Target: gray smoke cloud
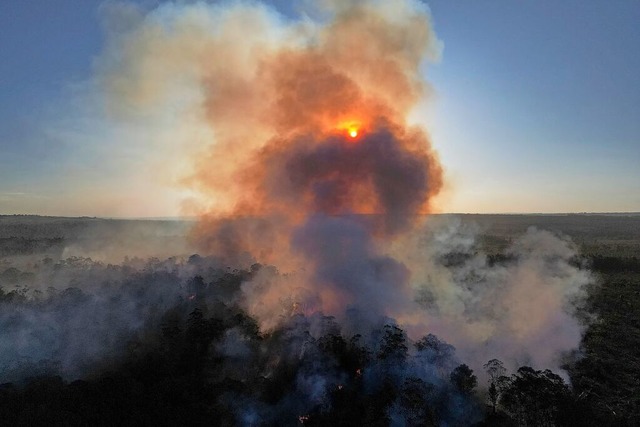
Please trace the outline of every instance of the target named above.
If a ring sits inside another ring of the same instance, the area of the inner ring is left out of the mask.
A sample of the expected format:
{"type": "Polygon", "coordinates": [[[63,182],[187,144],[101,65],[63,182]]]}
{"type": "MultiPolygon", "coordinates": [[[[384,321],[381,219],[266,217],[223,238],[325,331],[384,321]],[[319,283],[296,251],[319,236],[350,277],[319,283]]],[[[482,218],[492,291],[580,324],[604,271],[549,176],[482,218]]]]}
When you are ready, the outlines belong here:
{"type": "Polygon", "coordinates": [[[477,370],[485,360],[501,358],[512,368],[525,364],[561,370],[562,357],[578,347],[585,327],[574,315],[583,303],[587,285],[593,282],[591,275],[579,262],[577,248],[568,237],[533,228],[512,242],[505,252],[504,260],[492,261],[483,250],[477,238],[479,231],[477,226],[463,223],[458,219],[448,219],[429,224],[425,233],[408,245],[414,253],[411,257],[412,283],[413,290],[426,314],[423,321],[434,334],[442,336],[455,345],[462,358],[470,362],[477,370]]]}

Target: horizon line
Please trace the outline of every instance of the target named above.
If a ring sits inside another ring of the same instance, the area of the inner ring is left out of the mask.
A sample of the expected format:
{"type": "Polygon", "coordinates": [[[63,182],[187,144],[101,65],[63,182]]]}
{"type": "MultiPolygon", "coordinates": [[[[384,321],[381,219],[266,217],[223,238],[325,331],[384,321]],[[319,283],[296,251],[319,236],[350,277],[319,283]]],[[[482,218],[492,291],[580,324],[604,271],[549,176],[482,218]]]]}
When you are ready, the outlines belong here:
{"type": "MultiPolygon", "coordinates": [[[[443,212],[420,214],[419,215],[492,215],[515,216],[555,216],[578,215],[585,215],[622,216],[626,215],[631,216],[636,216],[640,215],[640,211],[581,211],[579,212],[443,212]]],[[[0,218],[5,217],[24,217],[80,219],[113,220],[165,221],[181,221],[196,220],[201,217],[196,215],[190,216],[102,216],[80,215],[76,216],[62,215],[24,214],[8,214],[0,213],[0,218]]],[[[379,214],[357,214],[354,215],[379,215],[379,214]]],[[[346,215],[353,215],[355,214],[343,214],[346,215]]]]}

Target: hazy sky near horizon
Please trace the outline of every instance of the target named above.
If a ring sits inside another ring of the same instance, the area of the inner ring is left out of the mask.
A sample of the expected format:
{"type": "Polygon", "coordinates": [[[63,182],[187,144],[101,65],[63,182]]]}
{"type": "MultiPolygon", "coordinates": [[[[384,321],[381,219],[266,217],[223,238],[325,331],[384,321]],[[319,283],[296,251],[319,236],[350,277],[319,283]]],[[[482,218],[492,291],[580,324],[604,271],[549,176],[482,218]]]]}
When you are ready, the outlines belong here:
{"type": "MultiPolygon", "coordinates": [[[[436,33],[443,46],[440,62],[426,66],[425,76],[435,91],[426,106],[414,112],[417,120],[426,124],[446,171],[447,189],[437,203],[444,212],[605,212],[640,211],[640,2],[629,0],[610,1],[582,0],[468,1],[428,0],[436,33]]],[[[176,183],[180,179],[166,163],[173,153],[160,147],[151,154],[119,142],[140,137],[140,128],[120,126],[101,120],[92,82],[105,50],[105,2],[97,0],[5,0],[0,3],[0,214],[27,213],[54,215],[125,216],[170,216],[182,214],[181,201],[190,194],[176,183]],[[150,178],[149,169],[167,169],[166,179],[150,178]]],[[[161,143],[172,136],[173,129],[182,125],[168,120],[153,136],[161,143]]],[[[285,15],[292,12],[285,1],[273,1],[285,15]]],[[[149,0],[134,2],[149,10],[160,2],[149,0]]]]}

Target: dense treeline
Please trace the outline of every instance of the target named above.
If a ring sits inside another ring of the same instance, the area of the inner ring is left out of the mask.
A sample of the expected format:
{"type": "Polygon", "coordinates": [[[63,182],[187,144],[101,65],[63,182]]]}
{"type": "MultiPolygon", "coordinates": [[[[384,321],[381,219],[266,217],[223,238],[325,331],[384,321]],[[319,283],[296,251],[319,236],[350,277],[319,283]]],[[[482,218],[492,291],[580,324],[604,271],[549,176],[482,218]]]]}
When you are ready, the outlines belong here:
{"type": "MultiPolygon", "coordinates": [[[[18,329],[33,310],[63,313],[69,321],[86,305],[98,312],[97,302],[109,297],[143,312],[146,324],[140,331],[127,333],[115,319],[109,326],[119,338],[122,351],[90,367],[80,379],[60,376],[65,360],[45,359],[25,361],[19,371],[34,375],[0,385],[0,416],[7,425],[427,425],[524,425],[528,426],[585,425],[634,425],[635,413],[617,412],[629,408],[621,401],[614,410],[609,401],[636,389],[637,385],[607,382],[622,372],[601,371],[599,364],[614,363],[613,370],[625,360],[620,354],[611,354],[608,360],[589,335],[585,338],[586,356],[571,369],[573,389],[554,372],[523,366],[510,375],[499,360],[490,360],[485,366],[489,383],[478,384],[477,374],[455,356],[455,348],[431,334],[413,343],[400,326],[389,320],[363,333],[354,333],[331,317],[313,316],[284,312],[281,326],[269,332],[259,330],[258,323],[238,306],[241,284],[266,266],[255,265],[246,270],[230,270],[216,266],[214,261],[195,256],[183,267],[173,260],[132,261],[121,266],[105,266],[86,259],[73,259],[58,263],[46,262],[40,267],[88,280],[99,278],[104,282],[86,290],[71,288],[60,292],[38,293],[25,288],[0,293],[4,345],[12,329],[18,329]],[[159,285],[177,289],[157,299],[159,285]],[[142,304],[154,306],[146,312],[142,304]],[[195,274],[184,276],[185,269],[195,274]]],[[[64,346],[76,346],[72,336],[63,339],[64,346]]],[[[631,366],[624,372],[630,376],[635,368],[631,366]]],[[[610,353],[632,343],[622,343],[610,353]]],[[[82,343],[93,345],[87,336],[82,343]]],[[[88,317],[91,322],[105,319],[88,317]]]]}

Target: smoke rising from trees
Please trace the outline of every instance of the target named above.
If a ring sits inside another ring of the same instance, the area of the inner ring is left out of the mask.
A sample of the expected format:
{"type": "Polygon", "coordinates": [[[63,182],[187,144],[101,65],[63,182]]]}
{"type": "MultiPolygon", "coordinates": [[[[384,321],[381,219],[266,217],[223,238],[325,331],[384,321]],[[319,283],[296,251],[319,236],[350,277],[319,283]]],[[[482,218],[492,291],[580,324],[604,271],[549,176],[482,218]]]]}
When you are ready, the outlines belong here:
{"type": "MultiPolygon", "coordinates": [[[[120,120],[136,120],[153,128],[157,109],[166,108],[207,130],[209,138],[183,150],[191,165],[180,183],[198,195],[185,209],[199,217],[189,239],[200,255],[141,263],[101,264],[82,258],[41,266],[25,283],[40,293],[16,292],[3,295],[0,361],[4,362],[4,380],[18,380],[36,369],[70,378],[98,374],[130,362],[137,367],[148,356],[160,369],[203,378],[221,389],[208,390],[229,417],[242,425],[280,420],[298,413],[301,422],[342,411],[353,396],[362,396],[356,414],[399,424],[455,423],[478,418],[479,410],[471,396],[484,362],[498,357],[512,370],[523,364],[558,370],[563,355],[579,346],[583,326],[573,316],[590,276],[578,264],[574,245],[563,237],[532,229],[511,245],[504,259],[489,260],[476,241],[476,233],[455,222],[427,217],[444,183],[444,172],[426,131],[408,123],[407,115],[430,91],[423,77],[424,65],[436,57],[439,47],[426,6],[412,0],[320,2],[315,14],[292,20],[259,3],[191,4],[169,3],[145,13],[126,6],[110,6],[110,43],[97,65],[109,113],[120,120]],[[45,291],[62,274],[62,288],[45,291]]],[[[522,382],[538,374],[522,371],[522,382]]]]}

